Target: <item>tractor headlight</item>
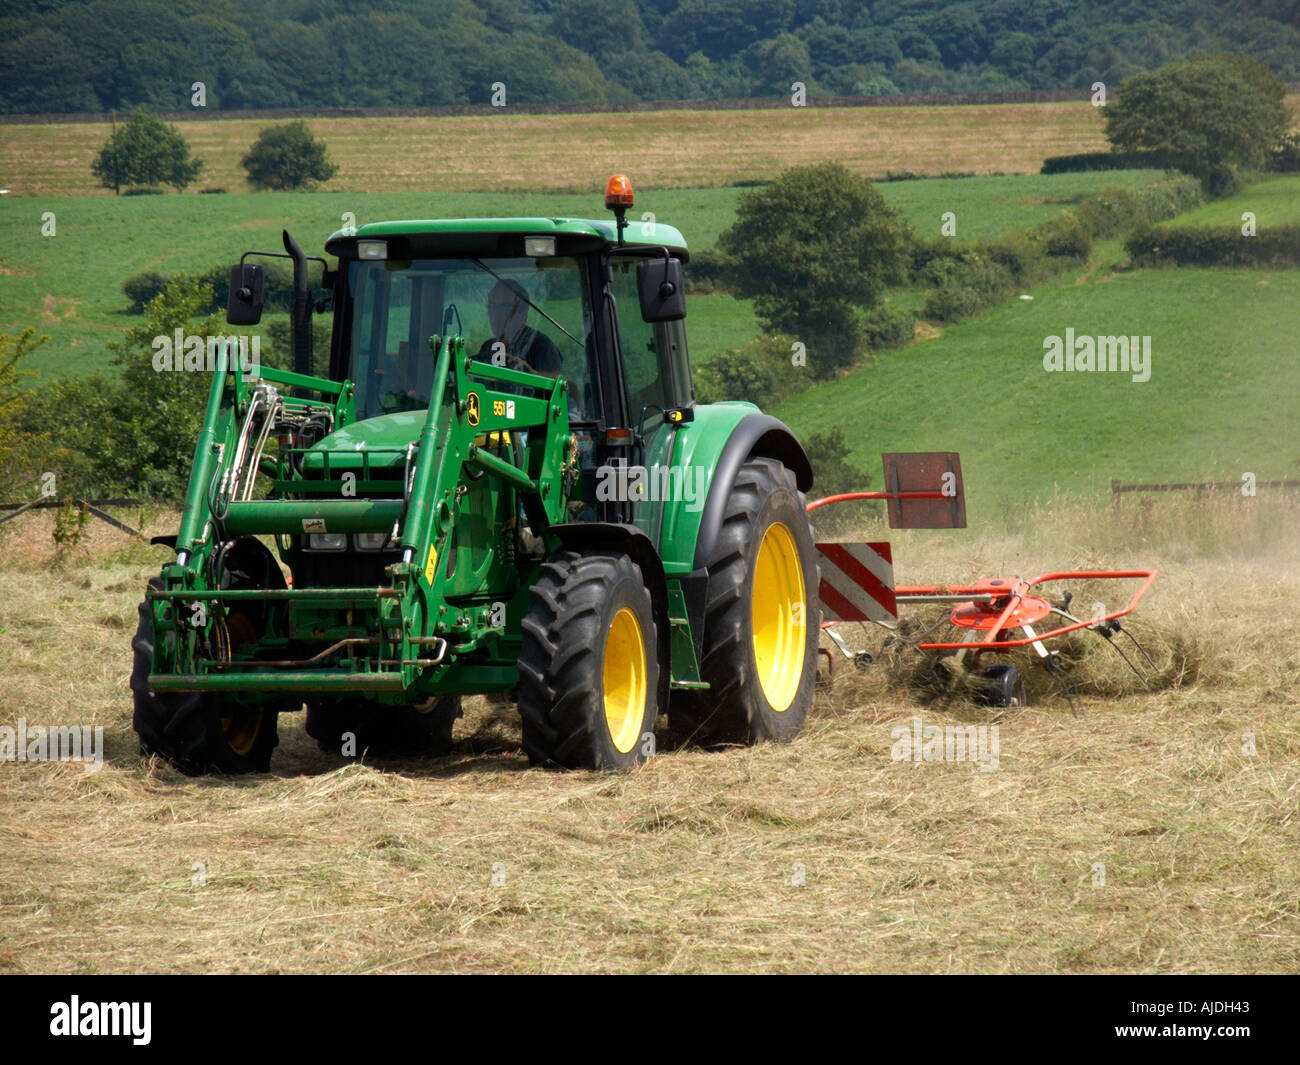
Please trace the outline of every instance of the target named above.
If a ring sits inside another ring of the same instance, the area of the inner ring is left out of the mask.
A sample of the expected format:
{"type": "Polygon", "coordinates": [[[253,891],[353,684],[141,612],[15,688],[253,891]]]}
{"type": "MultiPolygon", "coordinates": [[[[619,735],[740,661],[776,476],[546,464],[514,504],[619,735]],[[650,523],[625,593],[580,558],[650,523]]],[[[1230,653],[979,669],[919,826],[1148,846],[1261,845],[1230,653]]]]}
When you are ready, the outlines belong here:
{"type": "Polygon", "coordinates": [[[356,548],[360,551],[373,552],[382,550],[388,541],[388,533],[363,533],[355,535],[356,548]]]}
{"type": "Polygon", "coordinates": [[[347,534],[339,533],[308,534],[307,541],[307,550],[319,551],[339,552],[347,549],[347,534]]]}
{"type": "Polygon", "coordinates": [[[525,254],[530,257],[554,257],[556,253],[556,238],[552,236],[525,236],[525,254]]]}
{"type": "Polygon", "coordinates": [[[359,240],[356,245],[358,258],[362,260],[386,260],[388,256],[387,242],[382,240],[359,240]]]}

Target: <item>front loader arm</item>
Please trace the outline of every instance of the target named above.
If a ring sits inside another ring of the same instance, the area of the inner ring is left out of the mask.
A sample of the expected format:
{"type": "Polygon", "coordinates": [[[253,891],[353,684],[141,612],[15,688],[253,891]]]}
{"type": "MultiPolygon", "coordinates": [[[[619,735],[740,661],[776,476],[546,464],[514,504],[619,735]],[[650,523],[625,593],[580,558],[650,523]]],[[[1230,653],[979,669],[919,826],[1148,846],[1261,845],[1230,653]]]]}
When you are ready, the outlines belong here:
{"type": "Polygon", "coordinates": [[[159,690],[220,691],[410,692],[434,682],[454,661],[506,632],[488,604],[471,607],[448,601],[445,559],[468,488],[465,471],[476,467],[507,483],[518,493],[538,534],[564,519],[571,452],[565,382],[468,359],[461,337],[432,338],[436,382],[419,438],[406,447],[406,474],[386,492],[371,473],[372,460],[387,449],[289,448],[272,460],[262,454],[268,438],[308,417],[327,418],[332,430],[354,420],[351,384],[266,368],[252,387],[235,368],[220,360],[198,442],[174,564],[163,569],[164,588],[150,590],[158,639],[150,685],[159,690]],[[389,532],[401,551],[377,587],[224,588],[214,552],[237,537],[389,532]],[[222,628],[230,610],[252,600],[283,604],[280,629],[232,656],[222,628]],[[522,468],[479,446],[489,434],[529,433],[522,468]],[[251,497],[257,472],[276,474],[269,499],[251,497]],[[523,396],[495,390],[496,383],[524,386],[535,394],[523,396]],[[374,486],[368,498],[357,498],[357,484],[374,486]],[[298,460],[319,475],[305,480],[298,460]]]}

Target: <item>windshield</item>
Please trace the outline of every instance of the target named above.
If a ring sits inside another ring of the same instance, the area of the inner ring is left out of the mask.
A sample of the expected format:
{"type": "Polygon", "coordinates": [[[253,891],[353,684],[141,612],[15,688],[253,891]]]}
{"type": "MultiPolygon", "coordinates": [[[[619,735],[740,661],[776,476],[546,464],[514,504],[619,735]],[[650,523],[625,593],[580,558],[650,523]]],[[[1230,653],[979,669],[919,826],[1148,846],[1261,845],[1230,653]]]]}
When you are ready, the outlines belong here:
{"type": "Polygon", "coordinates": [[[351,262],[348,284],[353,307],[347,372],[356,385],[357,418],[428,407],[435,359],[427,342],[432,335],[461,334],[465,339],[467,352],[476,358],[553,377],[562,373],[570,384],[571,418],[596,418],[598,393],[587,289],[578,261],[570,258],[466,259],[351,262]]]}

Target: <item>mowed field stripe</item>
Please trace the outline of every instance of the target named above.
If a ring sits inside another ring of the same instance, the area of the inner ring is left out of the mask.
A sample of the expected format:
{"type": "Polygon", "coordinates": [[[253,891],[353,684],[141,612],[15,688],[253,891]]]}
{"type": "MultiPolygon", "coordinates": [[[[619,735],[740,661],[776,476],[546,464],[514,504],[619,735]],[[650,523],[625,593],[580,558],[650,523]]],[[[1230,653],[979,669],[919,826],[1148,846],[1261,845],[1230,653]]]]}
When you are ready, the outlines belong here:
{"type": "MultiPolygon", "coordinates": [[[[798,108],[745,111],[692,110],[576,115],[502,114],[483,116],[361,117],[306,120],[313,133],[324,140],[340,171],[326,187],[333,191],[583,191],[602,186],[609,173],[624,170],[644,185],[663,188],[723,185],[771,179],[787,167],[832,159],[871,177],[905,169],[930,176],[948,172],[1037,173],[1045,156],[1105,149],[1100,112],[1082,99],[1077,103],[1059,103],[871,108],[798,108]]],[[[76,195],[99,192],[90,163],[111,132],[108,124],[0,125],[0,171],[15,195],[76,195]]],[[[194,187],[222,187],[231,192],[249,191],[239,160],[270,119],[185,121],[178,125],[205,167],[194,187]]]]}

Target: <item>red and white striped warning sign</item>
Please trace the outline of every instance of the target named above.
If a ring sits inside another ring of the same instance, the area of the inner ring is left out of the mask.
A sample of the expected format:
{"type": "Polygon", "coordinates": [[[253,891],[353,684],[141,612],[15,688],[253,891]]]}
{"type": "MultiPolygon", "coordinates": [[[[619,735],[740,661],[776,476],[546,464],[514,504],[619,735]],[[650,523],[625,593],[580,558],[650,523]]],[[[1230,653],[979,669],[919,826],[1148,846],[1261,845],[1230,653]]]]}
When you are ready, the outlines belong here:
{"type": "Polygon", "coordinates": [[[886,543],[817,543],[816,548],[820,555],[821,576],[819,590],[823,621],[889,621],[897,618],[890,545],[886,543]]]}

